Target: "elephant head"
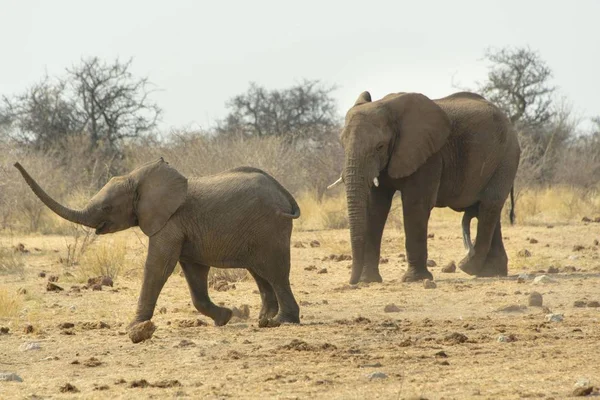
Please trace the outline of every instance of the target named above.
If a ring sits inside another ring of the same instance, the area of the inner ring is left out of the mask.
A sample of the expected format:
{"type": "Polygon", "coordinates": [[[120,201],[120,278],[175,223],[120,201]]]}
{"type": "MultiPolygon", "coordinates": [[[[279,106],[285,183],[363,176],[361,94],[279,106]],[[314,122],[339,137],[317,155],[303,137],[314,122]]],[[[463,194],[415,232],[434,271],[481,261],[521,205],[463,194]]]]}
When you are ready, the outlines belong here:
{"type": "Polygon", "coordinates": [[[133,226],[139,226],[146,235],[151,236],[160,230],[175,211],[181,206],[187,194],[187,179],[176,170],[168,165],[162,158],[147,164],[136,169],[127,175],[114,177],[90,200],[85,208],[81,210],[74,210],[66,207],[53,200],[36,182],[19,163],[14,164],[32,190],[44,204],[61,217],[75,223],[95,228],[97,234],[111,233],[123,230],[133,226]]]}
{"type": "Polygon", "coordinates": [[[369,92],[363,92],[346,115],[345,124],[340,137],[345,153],[345,162],[341,178],[345,182],[348,207],[353,260],[351,284],[357,283],[361,276],[364,264],[365,237],[367,233],[366,223],[368,194],[372,185],[379,186],[378,176],[383,170],[393,179],[406,177],[414,173],[431,156],[442,148],[446,141],[450,132],[450,123],[447,116],[440,107],[424,95],[416,93],[401,93],[391,94],[377,101],[372,102],[369,92]]]}

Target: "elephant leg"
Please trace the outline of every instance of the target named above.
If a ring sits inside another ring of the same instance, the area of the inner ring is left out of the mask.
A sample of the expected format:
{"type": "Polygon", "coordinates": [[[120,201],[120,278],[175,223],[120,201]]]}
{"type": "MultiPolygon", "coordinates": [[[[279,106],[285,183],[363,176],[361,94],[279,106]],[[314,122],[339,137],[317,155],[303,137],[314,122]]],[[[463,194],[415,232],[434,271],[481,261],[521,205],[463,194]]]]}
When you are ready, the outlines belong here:
{"type": "Polygon", "coordinates": [[[257,253],[270,255],[267,259],[257,260],[255,264],[248,269],[266,281],[272,288],[278,303],[278,311],[276,315],[272,320],[277,324],[284,323],[299,323],[299,307],[292,292],[289,280],[290,262],[289,243],[287,243],[287,247],[283,245],[281,249],[264,249],[257,253]]]}
{"type": "Polygon", "coordinates": [[[382,282],[382,278],[379,272],[379,265],[382,236],[387,218],[390,210],[395,189],[372,186],[368,199],[367,220],[367,234],[365,248],[365,265],[360,280],[362,282],[382,282]]]}
{"type": "Polygon", "coordinates": [[[167,238],[163,235],[157,234],[149,238],[149,247],[144,269],[142,288],[139,296],[135,319],[130,323],[129,327],[152,318],[158,297],[162,289],[168,278],[172,273],[180,255],[182,243],[182,239],[171,236],[167,238]]]}
{"type": "Polygon", "coordinates": [[[507,272],[508,258],[503,244],[501,226],[501,222],[497,221],[492,239],[491,246],[485,261],[484,266],[477,276],[482,277],[507,276],[507,272]]]}
{"type": "Polygon", "coordinates": [[[460,269],[469,274],[479,276],[485,264],[486,259],[490,250],[492,239],[501,215],[502,203],[488,203],[481,201],[479,208],[477,235],[474,247],[474,251],[469,253],[459,264],[460,269]]]}
{"type": "Polygon", "coordinates": [[[260,292],[262,303],[262,307],[259,316],[259,320],[267,319],[275,317],[279,311],[279,307],[277,297],[272,287],[269,282],[264,279],[254,272],[250,270],[250,273],[256,281],[258,288],[260,292]]]}
{"type": "Polygon", "coordinates": [[[222,326],[228,323],[232,316],[232,312],[229,308],[220,307],[214,304],[209,297],[207,283],[210,267],[202,264],[179,260],[181,266],[188,285],[194,306],[201,314],[211,318],[216,326],[222,326]]]}
{"type": "Polygon", "coordinates": [[[405,234],[405,243],[408,265],[408,269],[402,278],[402,282],[411,282],[434,278],[427,268],[427,242],[428,222],[431,210],[428,205],[421,203],[411,205],[403,203],[404,226],[405,234]]]}

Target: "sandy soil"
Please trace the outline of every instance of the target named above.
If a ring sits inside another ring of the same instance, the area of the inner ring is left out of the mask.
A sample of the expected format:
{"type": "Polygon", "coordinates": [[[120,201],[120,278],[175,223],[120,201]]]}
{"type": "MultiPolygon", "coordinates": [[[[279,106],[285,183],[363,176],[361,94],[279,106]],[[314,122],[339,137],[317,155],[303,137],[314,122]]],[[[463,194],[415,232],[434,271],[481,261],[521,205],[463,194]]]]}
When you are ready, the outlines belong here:
{"type": "MultiPolygon", "coordinates": [[[[412,398],[565,398],[573,395],[576,385],[599,386],[600,310],[592,302],[600,300],[599,248],[593,242],[600,237],[600,224],[575,223],[559,226],[517,226],[504,228],[511,277],[504,279],[474,279],[461,272],[441,273],[441,268],[452,260],[459,261],[463,254],[458,217],[431,221],[430,258],[438,264],[431,269],[438,287],[426,290],[422,283],[404,284],[399,281],[405,267],[402,231],[393,228],[385,231],[383,257],[389,260],[380,266],[385,283],[348,287],[350,261],[324,260],[329,255],[349,254],[348,230],[295,232],[292,240],[305,246],[292,248],[292,279],[294,292],[301,307],[302,325],[259,329],[256,320],[261,303],[255,283],[250,280],[235,283],[235,289],[211,292],[212,299],[230,306],[250,305],[250,319],[234,319],[226,327],[216,327],[192,308],[184,278],[174,273],[161,294],[154,321],[158,328],[151,340],[133,345],[124,330],[134,311],[140,284],[139,274],[122,274],[113,285],[100,291],[82,289],[78,294],[68,289],[77,283],[56,260],[65,249],[65,238],[56,236],[18,236],[4,239],[23,244],[32,251],[25,255],[27,266],[24,276],[0,276],[1,287],[23,298],[21,317],[0,319],[0,327],[10,327],[9,334],[0,334],[0,372],[15,372],[24,382],[0,382],[0,398],[276,398],[391,399],[412,398]],[[553,281],[535,285],[532,280],[553,265],[561,272],[548,275],[553,281]],[[543,297],[544,307],[528,306],[529,293],[537,290],[543,297]],[[63,292],[47,292],[47,277],[58,275],[57,284],[65,288],[63,292]],[[562,322],[545,320],[549,313],[563,314],[562,322]],[[38,342],[40,349],[22,351],[28,342],[38,342]],[[61,392],[69,382],[78,392],[61,392]],[[517,256],[524,248],[530,251],[531,257],[517,256]],[[26,334],[24,325],[31,324],[34,332],[26,334]],[[523,281],[516,276],[525,272],[531,275],[523,281]],[[42,269],[49,274],[44,278],[37,276],[42,269]],[[196,327],[198,319],[209,324],[196,327]],[[72,322],[72,329],[59,325],[72,322]],[[309,246],[314,239],[320,247],[309,246]],[[16,294],[23,288],[28,294],[16,294]]],[[[140,251],[140,242],[132,230],[119,234],[131,241],[132,251],[140,251]]]]}

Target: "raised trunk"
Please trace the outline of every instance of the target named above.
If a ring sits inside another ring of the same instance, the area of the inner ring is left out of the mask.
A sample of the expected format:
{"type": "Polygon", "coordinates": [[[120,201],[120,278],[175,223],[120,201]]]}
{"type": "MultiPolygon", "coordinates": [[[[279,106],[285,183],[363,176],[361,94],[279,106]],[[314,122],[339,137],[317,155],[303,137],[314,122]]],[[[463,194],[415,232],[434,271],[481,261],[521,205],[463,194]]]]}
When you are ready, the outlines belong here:
{"type": "Polygon", "coordinates": [[[32,190],[41,201],[54,212],[61,217],[69,221],[86,226],[96,228],[97,223],[90,218],[87,212],[78,210],[74,210],[63,206],[50,197],[37,183],[17,161],[14,165],[20,172],[27,183],[32,190]]]}
{"type": "Polygon", "coordinates": [[[346,191],[352,250],[352,272],[350,280],[350,284],[357,284],[362,274],[364,264],[366,229],[367,200],[368,188],[364,175],[364,168],[358,167],[350,160],[347,163],[345,170],[346,191]]]}

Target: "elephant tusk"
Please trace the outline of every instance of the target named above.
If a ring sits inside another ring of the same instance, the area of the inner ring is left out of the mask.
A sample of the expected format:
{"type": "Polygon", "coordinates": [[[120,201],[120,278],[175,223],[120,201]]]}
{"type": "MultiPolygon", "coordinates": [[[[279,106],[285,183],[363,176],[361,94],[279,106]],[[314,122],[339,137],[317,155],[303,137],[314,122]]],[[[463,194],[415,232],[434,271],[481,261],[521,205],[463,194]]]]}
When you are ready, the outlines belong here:
{"type": "Polygon", "coordinates": [[[379,187],[379,181],[377,177],[376,176],[373,180],[373,184],[377,187],[379,187]]]}
{"type": "Polygon", "coordinates": [[[340,176],[336,181],[328,186],[327,185],[327,189],[330,189],[336,186],[342,182],[342,177],[340,176]]]}

